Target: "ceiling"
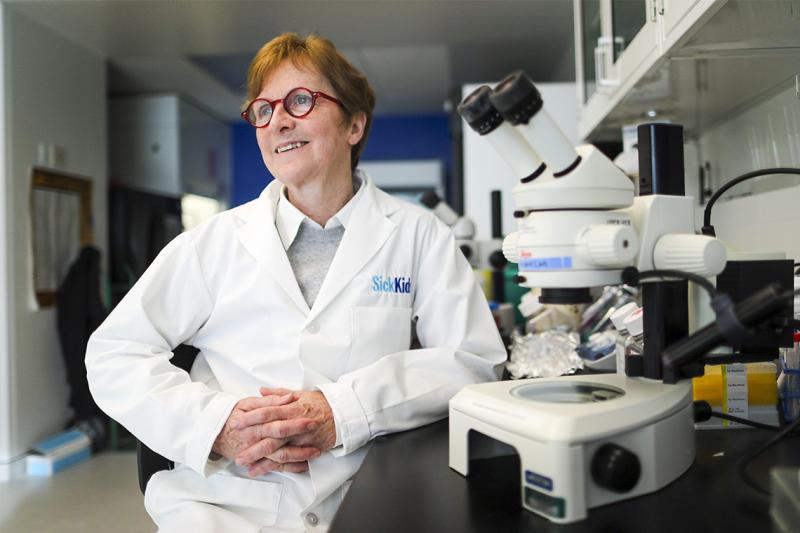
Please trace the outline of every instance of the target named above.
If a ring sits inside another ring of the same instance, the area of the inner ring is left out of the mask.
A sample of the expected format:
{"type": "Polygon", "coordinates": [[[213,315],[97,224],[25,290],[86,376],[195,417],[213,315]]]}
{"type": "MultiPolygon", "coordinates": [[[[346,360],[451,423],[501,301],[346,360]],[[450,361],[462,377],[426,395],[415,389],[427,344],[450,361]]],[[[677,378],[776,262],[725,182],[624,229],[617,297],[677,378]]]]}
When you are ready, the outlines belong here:
{"type": "Polygon", "coordinates": [[[7,0],[8,7],[109,60],[109,86],[112,93],[178,92],[224,119],[235,120],[244,97],[244,82],[249,59],[263,43],[283,31],[314,32],[327,37],[371,80],[377,95],[376,113],[393,114],[437,112],[446,109],[448,99],[465,83],[495,80],[518,68],[524,68],[537,82],[574,80],[572,0],[298,0],[288,1],[202,0],[38,0],[7,0]]]}

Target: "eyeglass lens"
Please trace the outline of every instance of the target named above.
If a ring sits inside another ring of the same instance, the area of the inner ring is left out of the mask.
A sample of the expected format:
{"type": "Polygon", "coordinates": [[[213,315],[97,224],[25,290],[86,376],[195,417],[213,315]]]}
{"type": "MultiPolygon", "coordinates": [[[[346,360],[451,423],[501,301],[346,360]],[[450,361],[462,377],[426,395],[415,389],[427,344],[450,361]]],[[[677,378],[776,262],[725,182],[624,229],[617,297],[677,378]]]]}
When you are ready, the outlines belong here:
{"type": "MultiPolygon", "coordinates": [[[[289,92],[282,101],[285,110],[291,115],[295,117],[301,117],[306,115],[312,110],[314,103],[314,99],[311,92],[302,88],[296,88],[289,92]]],[[[249,112],[249,119],[251,123],[258,127],[268,124],[273,113],[273,107],[267,100],[257,100],[252,105],[249,112]]]]}

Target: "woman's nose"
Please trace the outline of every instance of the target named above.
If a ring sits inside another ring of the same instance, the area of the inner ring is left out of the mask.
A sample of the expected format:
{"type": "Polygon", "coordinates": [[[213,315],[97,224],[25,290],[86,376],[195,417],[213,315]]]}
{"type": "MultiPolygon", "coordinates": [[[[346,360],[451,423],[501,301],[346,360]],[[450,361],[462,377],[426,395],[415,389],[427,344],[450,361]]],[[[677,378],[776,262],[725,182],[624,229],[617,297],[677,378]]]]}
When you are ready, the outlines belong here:
{"type": "Polygon", "coordinates": [[[285,109],[282,102],[275,104],[270,122],[270,126],[272,126],[279,130],[283,130],[286,128],[290,128],[294,126],[294,118],[285,109]]]}

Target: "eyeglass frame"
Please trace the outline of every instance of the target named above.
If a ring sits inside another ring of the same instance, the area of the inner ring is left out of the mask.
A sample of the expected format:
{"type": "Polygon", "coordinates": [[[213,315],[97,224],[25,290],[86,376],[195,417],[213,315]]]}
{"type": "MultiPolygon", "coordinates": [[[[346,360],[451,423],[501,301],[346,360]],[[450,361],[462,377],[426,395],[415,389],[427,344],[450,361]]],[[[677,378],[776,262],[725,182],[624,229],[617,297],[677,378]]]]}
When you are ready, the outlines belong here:
{"type": "Polygon", "coordinates": [[[247,123],[256,128],[266,128],[270,123],[276,109],[276,104],[281,103],[293,92],[299,90],[304,90],[311,94],[312,98],[312,102],[308,111],[301,115],[296,115],[284,106],[284,110],[291,116],[295,118],[304,118],[310,114],[316,106],[316,101],[320,96],[335,103],[346,109],[340,100],[321,91],[312,91],[305,87],[296,87],[289,90],[286,95],[282,98],[274,100],[270,100],[265,98],[257,98],[251,101],[241,114],[241,116],[247,123]],[[262,126],[258,126],[252,123],[248,118],[248,113],[254,104],[259,101],[267,102],[272,110],[271,114],[267,123],[262,126]]]}

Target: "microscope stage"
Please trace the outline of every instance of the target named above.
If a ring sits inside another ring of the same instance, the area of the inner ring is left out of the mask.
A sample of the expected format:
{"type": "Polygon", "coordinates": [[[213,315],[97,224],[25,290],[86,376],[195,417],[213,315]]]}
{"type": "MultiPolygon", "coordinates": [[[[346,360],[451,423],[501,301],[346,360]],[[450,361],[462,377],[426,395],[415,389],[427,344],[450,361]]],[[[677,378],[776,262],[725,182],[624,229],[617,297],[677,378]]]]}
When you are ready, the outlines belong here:
{"type": "Polygon", "coordinates": [[[584,442],[623,432],[662,419],[683,409],[692,399],[691,384],[687,381],[672,385],[666,385],[658,381],[613,374],[588,375],[492,382],[465,387],[450,402],[450,411],[457,411],[530,439],[545,442],[558,442],[569,443],[584,442]]]}

